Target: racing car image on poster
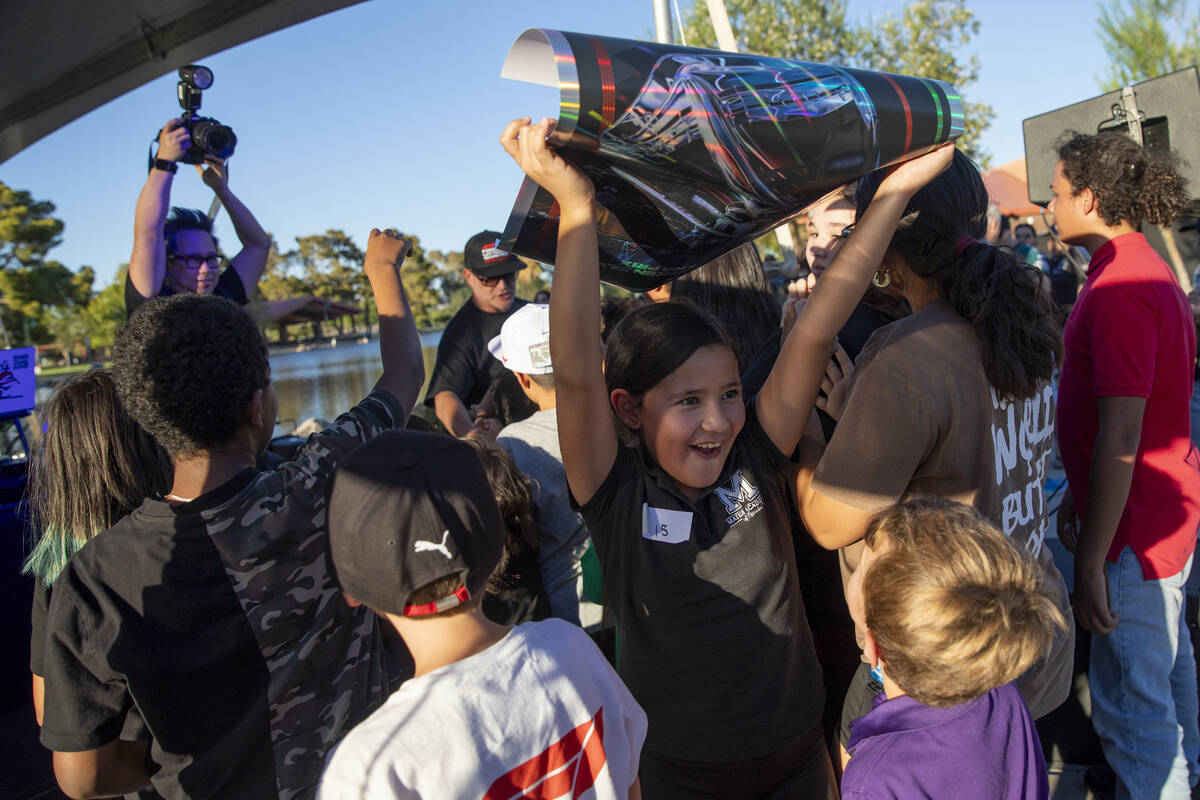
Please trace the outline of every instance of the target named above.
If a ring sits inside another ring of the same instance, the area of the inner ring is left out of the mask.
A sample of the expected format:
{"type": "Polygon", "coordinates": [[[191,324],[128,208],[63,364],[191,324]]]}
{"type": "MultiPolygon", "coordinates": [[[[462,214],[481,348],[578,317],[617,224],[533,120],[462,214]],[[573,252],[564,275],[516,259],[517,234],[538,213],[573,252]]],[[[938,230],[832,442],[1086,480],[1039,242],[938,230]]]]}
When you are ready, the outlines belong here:
{"type": "MultiPolygon", "coordinates": [[[[771,230],[832,189],[880,167],[914,157],[963,133],[962,104],[953,88],[939,81],[774,58],[535,29],[523,33],[509,53],[503,76],[560,86],[560,114],[549,144],[584,171],[596,186],[602,279],[626,288],[642,290],[667,282],[771,230]]],[[[502,246],[522,256],[554,264],[558,213],[550,196],[526,178],[502,237],[502,246]]]]}

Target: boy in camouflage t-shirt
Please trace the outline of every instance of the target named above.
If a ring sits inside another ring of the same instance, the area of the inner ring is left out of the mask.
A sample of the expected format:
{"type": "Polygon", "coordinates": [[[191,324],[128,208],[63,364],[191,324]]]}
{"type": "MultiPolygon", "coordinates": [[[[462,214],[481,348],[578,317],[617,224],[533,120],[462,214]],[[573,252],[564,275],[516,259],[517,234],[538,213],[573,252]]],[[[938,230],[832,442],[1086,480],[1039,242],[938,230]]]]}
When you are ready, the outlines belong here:
{"type": "Polygon", "coordinates": [[[54,750],[56,776],[72,796],[126,793],[151,784],[165,798],[305,798],[313,796],[326,753],[340,737],[388,696],[388,665],[375,615],[347,605],[328,567],[325,486],[342,457],[380,432],[402,425],[414,405],[424,376],[421,349],[397,273],[409,245],[393,233],[372,231],[364,264],[379,307],[384,374],[366,399],[306,442],[291,460],[272,472],[259,472],[253,464],[272,436],[276,410],[264,339],[245,311],[222,299],[188,294],[150,302],[131,318],[115,343],[114,379],[130,414],[166,448],[174,464],[173,490],[162,499],[153,498],[76,554],[56,584],[48,618],[45,662],[46,706],[42,743],[54,750]],[[135,743],[118,739],[125,712],[136,704],[151,739],[135,743]]]}

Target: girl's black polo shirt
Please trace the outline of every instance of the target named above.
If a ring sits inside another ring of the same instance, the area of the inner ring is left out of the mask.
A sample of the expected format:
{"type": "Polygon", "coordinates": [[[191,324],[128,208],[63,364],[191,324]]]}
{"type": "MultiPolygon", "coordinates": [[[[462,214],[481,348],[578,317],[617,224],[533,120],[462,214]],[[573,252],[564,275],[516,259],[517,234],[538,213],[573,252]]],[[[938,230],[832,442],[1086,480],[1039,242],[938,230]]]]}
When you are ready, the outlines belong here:
{"type": "Polygon", "coordinates": [[[751,402],[744,428],[735,442],[718,481],[692,503],[676,489],[673,480],[640,449],[620,446],[612,469],[593,497],[581,508],[604,573],[606,602],[618,621],[618,672],[650,718],[645,750],[666,757],[705,762],[741,761],[769,754],[795,741],[818,724],[824,702],[824,689],[798,585],[785,481],[788,462],[761,428],[751,402]]]}

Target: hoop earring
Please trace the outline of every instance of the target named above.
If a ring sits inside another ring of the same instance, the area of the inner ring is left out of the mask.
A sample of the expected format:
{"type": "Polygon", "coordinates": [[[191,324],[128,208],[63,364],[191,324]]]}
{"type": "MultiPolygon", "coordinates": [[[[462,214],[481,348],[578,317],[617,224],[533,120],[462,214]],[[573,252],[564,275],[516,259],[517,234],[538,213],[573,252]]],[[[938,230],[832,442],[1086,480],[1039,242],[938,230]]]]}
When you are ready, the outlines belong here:
{"type": "Polygon", "coordinates": [[[878,269],[872,278],[872,284],[879,289],[886,289],[891,283],[890,269],[884,268],[883,273],[884,277],[880,281],[878,269]]]}

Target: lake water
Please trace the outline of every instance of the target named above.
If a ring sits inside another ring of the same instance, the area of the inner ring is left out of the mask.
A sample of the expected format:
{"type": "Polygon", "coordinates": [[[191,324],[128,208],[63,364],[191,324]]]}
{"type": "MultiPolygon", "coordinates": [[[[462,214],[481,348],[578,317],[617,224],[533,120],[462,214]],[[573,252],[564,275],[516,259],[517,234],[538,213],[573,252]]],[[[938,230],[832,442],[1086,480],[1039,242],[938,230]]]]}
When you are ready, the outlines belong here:
{"type": "MultiPolygon", "coordinates": [[[[285,433],[311,416],[330,421],[363,399],[382,373],[378,339],[363,343],[356,341],[340,344],[336,347],[294,352],[278,352],[271,355],[272,380],[278,399],[276,435],[285,433]]],[[[420,395],[422,399],[431,374],[441,331],[421,334],[425,365],[425,382],[420,395]]]]}
{"type": "MultiPolygon", "coordinates": [[[[300,422],[314,416],[328,422],[363,399],[382,373],[378,339],[360,343],[357,339],[344,342],[335,347],[326,347],[298,352],[273,352],[270,358],[273,382],[278,399],[276,435],[286,434],[300,422]]],[[[431,374],[441,330],[420,334],[425,362],[425,382],[421,392],[422,399],[431,374]]],[[[39,407],[44,407],[59,382],[60,378],[40,381],[36,396],[39,407]]]]}

